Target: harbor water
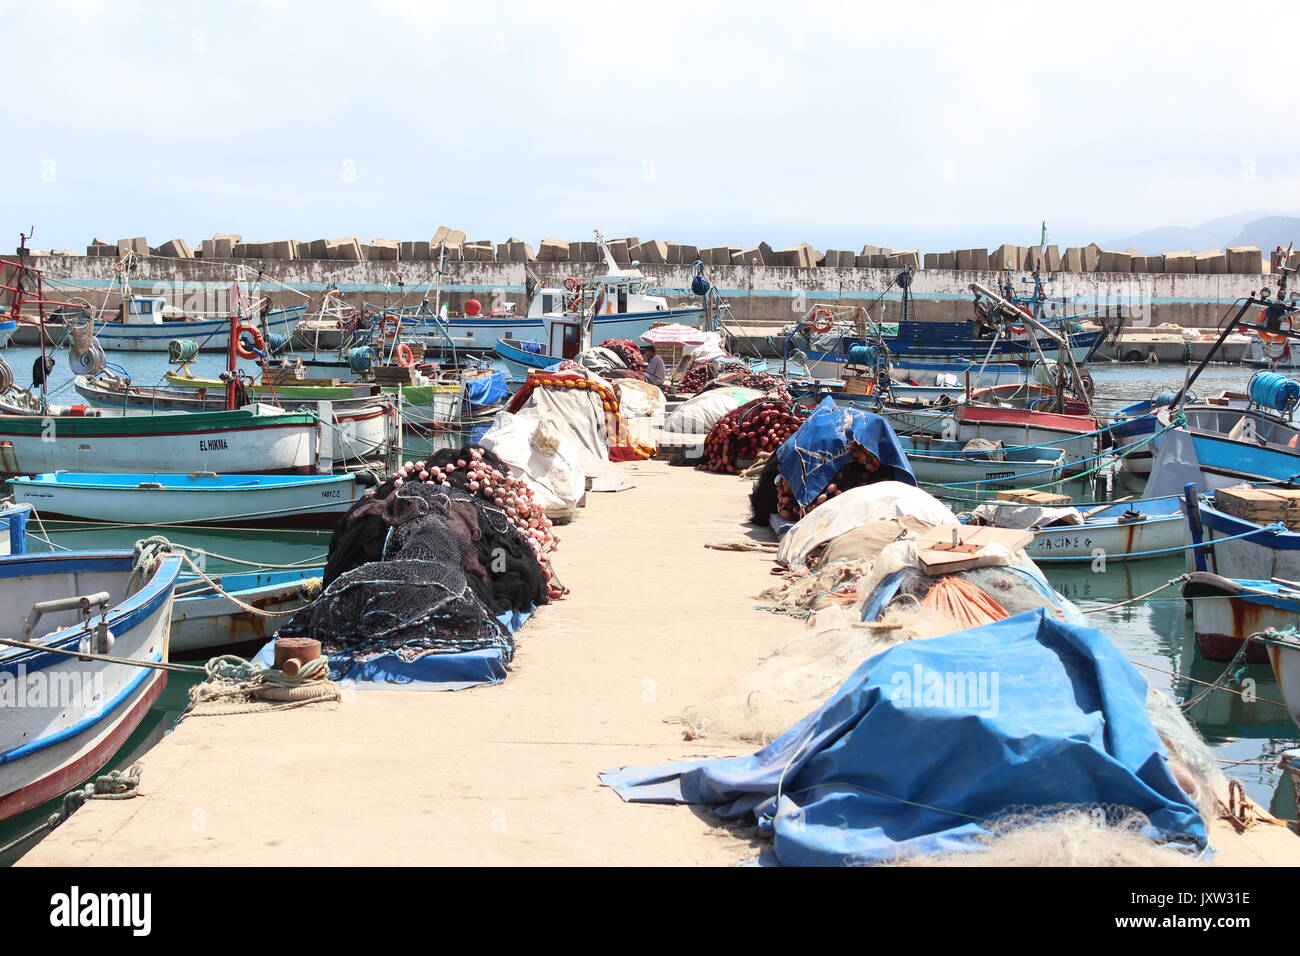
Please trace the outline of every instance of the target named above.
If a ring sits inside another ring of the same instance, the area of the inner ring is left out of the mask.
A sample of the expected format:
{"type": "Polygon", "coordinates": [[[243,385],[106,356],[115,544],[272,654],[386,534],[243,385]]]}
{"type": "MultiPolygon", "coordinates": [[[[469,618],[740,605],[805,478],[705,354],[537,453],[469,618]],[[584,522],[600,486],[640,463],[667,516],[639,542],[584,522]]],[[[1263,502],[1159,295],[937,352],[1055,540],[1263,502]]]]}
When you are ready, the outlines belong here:
{"type": "MultiPolygon", "coordinates": [[[[1300,734],[1280,702],[1280,694],[1268,665],[1249,666],[1224,690],[1217,690],[1186,711],[1231,776],[1241,779],[1251,797],[1282,818],[1295,819],[1296,810],[1289,783],[1276,769],[1277,754],[1300,744],[1300,734]]],[[[1225,665],[1198,658],[1185,604],[1174,586],[1142,600],[1087,615],[1090,624],[1102,630],[1154,686],[1169,691],[1180,701],[1195,697],[1222,675],[1225,665]]],[[[229,558],[278,565],[323,563],[329,532],[297,531],[266,532],[120,526],[58,526],[46,529],[37,524],[32,533],[49,541],[34,541],[35,548],[130,548],[136,540],[158,531],[179,542],[229,558]]],[[[1098,568],[1085,564],[1042,566],[1053,586],[1085,611],[1122,602],[1161,586],[1188,569],[1184,554],[1130,562],[1112,562],[1098,568]]],[[[1093,367],[1099,413],[1181,386],[1188,369],[1183,366],[1100,364],[1093,367]]],[[[137,731],[109,765],[109,769],[130,766],[168,731],[183,710],[193,677],[171,674],[166,689],[137,731]]],[[[1111,468],[1086,481],[1070,483],[1062,489],[1079,501],[1095,501],[1142,493],[1141,481],[1111,468]]],[[[165,384],[161,376],[169,369],[165,353],[111,353],[110,362],[140,385],[165,384]]],[[[1240,367],[1212,366],[1201,377],[1194,390],[1201,397],[1226,389],[1243,390],[1251,370],[1240,367]]],[[[34,826],[60,806],[57,800],[0,824],[0,847],[34,826]]],[[[50,377],[50,400],[73,405],[80,402],[64,362],[66,352],[57,352],[58,363],[50,377]]],[[[28,384],[38,349],[12,349],[5,352],[19,386],[28,384]]],[[[223,355],[202,355],[195,364],[196,374],[216,376],[224,366],[223,355]]],[[[209,557],[208,571],[227,572],[241,566],[209,557]]],[[[5,866],[31,847],[29,842],[0,858],[5,866]]],[[[955,511],[971,507],[967,502],[949,501],[955,511]]],[[[408,443],[412,458],[422,452],[408,443]]]]}

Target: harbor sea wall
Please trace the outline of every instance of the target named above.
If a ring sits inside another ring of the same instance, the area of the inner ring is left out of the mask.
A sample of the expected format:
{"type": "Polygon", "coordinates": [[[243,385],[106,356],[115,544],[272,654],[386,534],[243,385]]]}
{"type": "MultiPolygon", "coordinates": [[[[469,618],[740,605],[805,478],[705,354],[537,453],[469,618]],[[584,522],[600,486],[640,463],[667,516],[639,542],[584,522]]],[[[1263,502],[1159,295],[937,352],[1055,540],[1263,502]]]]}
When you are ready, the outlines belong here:
{"type": "MultiPolygon", "coordinates": [[[[276,308],[309,300],[314,312],[324,291],[335,286],[350,305],[395,306],[433,300],[436,278],[432,262],[239,259],[208,260],[146,256],[130,260],[127,273],[118,272],[125,260],[107,256],[40,255],[30,257],[30,265],[45,272],[47,299],[81,296],[97,308],[116,308],[124,278],[131,293],[160,295],[188,313],[226,313],[234,282],[239,281],[244,297],[268,295],[276,308]]],[[[1252,274],[1153,274],[1055,271],[1046,290],[1065,313],[1095,313],[1101,317],[1125,316],[1125,327],[1139,328],[1171,323],[1184,328],[1214,328],[1236,299],[1276,283],[1275,276],[1252,274]]],[[[730,305],[733,318],[742,323],[785,323],[818,303],[866,307],[877,321],[896,321],[901,293],[893,285],[898,269],[729,265],[707,267],[709,278],[730,305]]],[[[443,296],[453,312],[461,311],[466,300],[476,297],[487,311],[511,303],[524,310],[527,273],[530,269],[546,285],[557,285],[568,275],[585,278],[604,273],[601,263],[531,262],[451,262],[441,281],[443,296]]],[[[1022,272],[926,269],[915,272],[912,287],[916,318],[937,321],[969,318],[970,284],[975,281],[995,290],[1009,278],[1017,290],[1030,291],[1022,272]]],[[[690,299],[691,266],[642,264],[653,291],[672,299],[690,299]]]]}

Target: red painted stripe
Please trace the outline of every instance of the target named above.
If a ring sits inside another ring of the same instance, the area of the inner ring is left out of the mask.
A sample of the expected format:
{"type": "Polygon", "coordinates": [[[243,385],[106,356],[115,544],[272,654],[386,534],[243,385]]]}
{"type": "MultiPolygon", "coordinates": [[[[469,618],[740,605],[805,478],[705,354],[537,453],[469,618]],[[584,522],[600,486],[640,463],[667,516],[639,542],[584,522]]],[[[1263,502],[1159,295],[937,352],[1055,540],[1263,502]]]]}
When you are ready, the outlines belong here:
{"type": "Polygon", "coordinates": [[[108,762],[139,724],[148,710],[160,695],[166,683],[167,671],[156,671],[154,676],[147,681],[145,691],[121,718],[111,732],[89,753],[49,775],[8,794],[0,797],[0,821],[29,809],[72,789],[94,774],[108,762]]]}
{"type": "MultiPolygon", "coordinates": [[[[88,439],[114,437],[148,438],[155,437],[216,436],[223,433],[239,431],[267,431],[286,428],[301,429],[315,427],[309,423],[298,422],[282,424],[240,427],[227,427],[215,426],[211,429],[192,431],[173,431],[98,432],[78,434],[56,434],[55,438],[72,439],[88,439]]],[[[0,438],[11,436],[26,438],[40,437],[37,433],[21,431],[6,431],[0,423],[0,438]]],[[[56,416],[53,420],[57,423],[68,420],[56,416]]]]}

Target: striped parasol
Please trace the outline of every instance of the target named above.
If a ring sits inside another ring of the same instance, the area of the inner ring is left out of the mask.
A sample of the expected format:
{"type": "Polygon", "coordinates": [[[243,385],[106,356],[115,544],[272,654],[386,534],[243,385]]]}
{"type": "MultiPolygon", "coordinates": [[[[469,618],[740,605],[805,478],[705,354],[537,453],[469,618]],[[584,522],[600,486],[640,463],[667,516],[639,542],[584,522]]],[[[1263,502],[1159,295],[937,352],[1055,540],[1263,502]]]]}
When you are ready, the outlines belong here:
{"type": "Polygon", "coordinates": [[[641,341],[654,345],[669,344],[688,346],[699,345],[709,340],[709,333],[697,328],[690,327],[679,323],[670,323],[652,328],[640,336],[641,341]]]}

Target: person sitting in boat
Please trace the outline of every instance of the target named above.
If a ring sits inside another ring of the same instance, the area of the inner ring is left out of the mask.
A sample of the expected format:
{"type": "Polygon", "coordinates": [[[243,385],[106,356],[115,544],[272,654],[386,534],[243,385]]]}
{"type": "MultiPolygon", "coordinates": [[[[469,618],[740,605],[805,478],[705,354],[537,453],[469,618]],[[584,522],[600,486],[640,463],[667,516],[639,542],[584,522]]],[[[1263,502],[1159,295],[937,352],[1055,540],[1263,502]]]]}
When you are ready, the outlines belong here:
{"type": "Polygon", "coordinates": [[[654,345],[646,345],[642,347],[642,354],[646,361],[646,366],[644,372],[646,381],[661,388],[666,378],[666,366],[662,358],[658,356],[654,345]]]}

